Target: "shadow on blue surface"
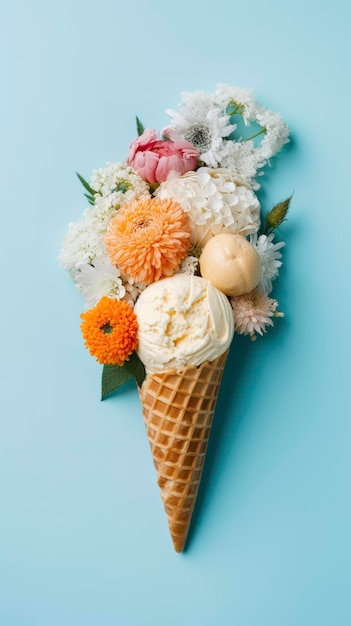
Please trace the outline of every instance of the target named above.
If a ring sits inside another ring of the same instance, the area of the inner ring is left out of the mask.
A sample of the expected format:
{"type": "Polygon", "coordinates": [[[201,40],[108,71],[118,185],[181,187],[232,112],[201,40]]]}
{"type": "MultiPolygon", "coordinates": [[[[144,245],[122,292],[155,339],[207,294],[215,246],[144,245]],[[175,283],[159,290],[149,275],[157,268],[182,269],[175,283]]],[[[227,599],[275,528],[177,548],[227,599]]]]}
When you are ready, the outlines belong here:
{"type": "Polygon", "coordinates": [[[218,461],[220,453],[222,449],[221,442],[222,442],[229,424],[233,419],[237,422],[239,418],[233,415],[232,407],[236,405],[235,399],[240,389],[250,357],[251,349],[251,343],[248,337],[236,336],[232,345],[224,372],[207,451],[203,472],[186,545],[184,550],[184,554],[190,551],[196,534],[199,530],[201,518],[206,500],[210,492],[210,484],[214,469],[218,461]]]}

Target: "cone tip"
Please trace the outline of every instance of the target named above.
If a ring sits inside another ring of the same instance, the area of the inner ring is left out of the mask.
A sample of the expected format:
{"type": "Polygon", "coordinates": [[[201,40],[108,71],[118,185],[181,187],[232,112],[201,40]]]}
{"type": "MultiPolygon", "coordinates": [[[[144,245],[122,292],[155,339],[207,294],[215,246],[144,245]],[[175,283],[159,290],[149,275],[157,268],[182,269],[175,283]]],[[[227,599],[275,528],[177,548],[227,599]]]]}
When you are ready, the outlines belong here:
{"type": "Polygon", "coordinates": [[[186,536],[181,536],[175,535],[171,534],[174,548],[177,553],[181,553],[184,549],[186,541],[186,536]]]}

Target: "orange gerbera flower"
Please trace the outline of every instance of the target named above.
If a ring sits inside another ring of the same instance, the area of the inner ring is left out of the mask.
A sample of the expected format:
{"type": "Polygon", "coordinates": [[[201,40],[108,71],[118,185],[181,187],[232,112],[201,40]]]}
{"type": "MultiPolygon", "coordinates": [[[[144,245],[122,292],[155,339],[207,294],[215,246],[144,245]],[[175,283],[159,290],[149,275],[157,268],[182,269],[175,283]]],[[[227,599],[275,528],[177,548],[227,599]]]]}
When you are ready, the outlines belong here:
{"type": "Polygon", "coordinates": [[[104,296],[100,300],[94,307],[81,315],[82,320],[81,329],[86,346],[92,355],[102,364],[117,364],[121,366],[135,350],[137,346],[137,319],[133,310],[127,302],[123,301],[118,301],[104,296]]]}
{"type": "Polygon", "coordinates": [[[187,216],[180,205],[172,199],[148,198],[130,202],[120,209],[117,215],[111,222],[110,228],[105,238],[108,253],[113,264],[116,264],[122,273],[135,279],[149,284],[167,276],[172,276],[190,248],[190,225],[187,216]]]}

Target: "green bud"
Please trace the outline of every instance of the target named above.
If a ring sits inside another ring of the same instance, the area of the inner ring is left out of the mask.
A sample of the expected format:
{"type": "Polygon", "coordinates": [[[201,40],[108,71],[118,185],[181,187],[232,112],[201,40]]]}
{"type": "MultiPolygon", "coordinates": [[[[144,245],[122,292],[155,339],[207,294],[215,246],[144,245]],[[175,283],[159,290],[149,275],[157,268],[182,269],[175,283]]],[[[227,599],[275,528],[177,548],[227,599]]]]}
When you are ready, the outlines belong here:
{"type": "Polygon", "coordinates": [[[285,219],[289,208],[292,197],[292,194],[291,196],[275,205],[270,212],[266,215],[266,222],[265,233],[273,230],[280,226],[285,219]]]}

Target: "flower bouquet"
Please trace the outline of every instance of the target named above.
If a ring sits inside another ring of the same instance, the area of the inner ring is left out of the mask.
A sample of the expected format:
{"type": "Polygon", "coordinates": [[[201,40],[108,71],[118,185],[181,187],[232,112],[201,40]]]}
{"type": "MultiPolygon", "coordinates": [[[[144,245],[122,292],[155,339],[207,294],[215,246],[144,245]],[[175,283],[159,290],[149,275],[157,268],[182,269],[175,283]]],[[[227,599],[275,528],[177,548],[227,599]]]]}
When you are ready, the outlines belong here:
{"type": "Polygon", "coordinates": [[[89,205],[80,221],[70,224],[60,255],[60,263],[68,271],[85,301],[87,309],[82,315],[81,329],[86,347],[102,365],[102,399],[134,376],[142,404],[142,410],[174,547],[179,552],[184,548],[200,481],[221,379],[234,332],[247,335],[253,340],[273,325],[273,318],[280,316],[277,301],[271,297],[272,283],[278,275],[284,243],[275,241],[276,230],[286,217],[291,198],[281,201],[263,216],[255,191],[259,188],[258,179],[269,160],[288,140],[289,131],[281,116],[258,104],[250,90],[219,84],[214,93],[183,92],[179,111],[167,110],[171,123],[161,132],[143,126],[137,117],[137,136],[129,147],[126,159],[93,171],[89,183],[79,174],[89,205]]]}

